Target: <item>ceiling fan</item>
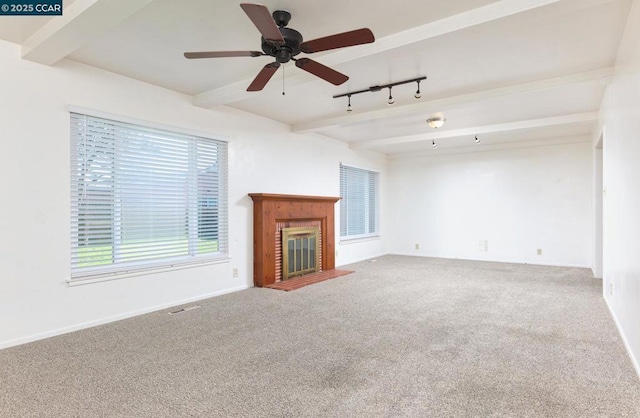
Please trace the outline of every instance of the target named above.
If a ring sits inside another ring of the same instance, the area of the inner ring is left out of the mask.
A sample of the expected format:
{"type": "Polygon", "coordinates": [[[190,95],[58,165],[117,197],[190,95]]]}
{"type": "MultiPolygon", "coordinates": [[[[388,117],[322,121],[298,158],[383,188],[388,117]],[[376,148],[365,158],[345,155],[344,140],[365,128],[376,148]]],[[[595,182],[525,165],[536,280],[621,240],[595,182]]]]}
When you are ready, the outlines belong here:
{"type": "Polygon", "coordinates": [[[190,59],[232,57],[249,57],[270,56],[275,58],[275,62],[266,64],[246,90],[249,91],[258,91],[262,90],[281,65],[291,60],[295,61],[296,66],[310,73],[335,85],[340,85],[348,80],[348,76],[308,58],[294,58],[302,52],[309,54],[324,51],[375,42],[375,38],[370,29],[364,28],[303,42],[303,36],[297,31],[287,27],[292,14],[283,10],[275,10],[272,15],[265,6],[260,4],[241,3],[240,6],[261,33],[262,51],[218,51],[188,52],[184,53],[185,58],[190,59]]]}

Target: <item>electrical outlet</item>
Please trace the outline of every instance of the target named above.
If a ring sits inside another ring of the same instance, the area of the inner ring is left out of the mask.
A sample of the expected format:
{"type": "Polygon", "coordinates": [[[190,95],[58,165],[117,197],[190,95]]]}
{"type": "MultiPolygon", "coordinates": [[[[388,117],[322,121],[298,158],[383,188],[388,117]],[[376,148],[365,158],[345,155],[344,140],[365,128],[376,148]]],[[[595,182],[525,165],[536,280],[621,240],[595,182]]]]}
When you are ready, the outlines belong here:
{"type": "Polygon", "coordinates": [[[614,292],[614,287],[613,283],[609,283],[609,296],[613,296],[614,292]]]}
{"type": "Polygon", "coordinates": [[[339,254],[337,249],[335,252],[335,257],[337,258],[339,254]]]}
{"type": "Polygon", "coordinates": [[[542,255],[542,249],[537,249],[537,255],[540,256],[542,255]]]}
{"type": "Polygon", "coordinates": [[[420,247],[419,243],[416,243],[415,245],[415,249],[418,250],[420,249],[420,247]]]}
{"type": "Polygon", "coordinates": [[[484,252],[484,240],[480,240],[478,244],[478,251],[483,252],[484,252]]]}
{"type": "Polygon", "coordinates": [[[484,240],[484,252],[488,252],[488,248],[489,248],[488,244],[488,240],[484,240]]]}
{"type": "Polygon", "coordinates": [[[232,272],[233,278],[237,278],[238,276],[238,268],[233,268],[232,272]]]}

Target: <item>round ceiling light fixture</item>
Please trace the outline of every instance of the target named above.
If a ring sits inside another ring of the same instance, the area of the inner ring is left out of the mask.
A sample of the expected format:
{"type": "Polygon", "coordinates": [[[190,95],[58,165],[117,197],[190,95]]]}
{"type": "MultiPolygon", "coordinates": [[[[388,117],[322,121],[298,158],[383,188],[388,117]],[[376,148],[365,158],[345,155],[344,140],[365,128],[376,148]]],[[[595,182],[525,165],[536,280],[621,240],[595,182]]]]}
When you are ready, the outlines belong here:
{"type": "Polygon", "coordinates": [[[435,129],[437,129],[443,126],[446,120],[446,119],[439,117],[435,117],[437,118],[431,118],[426,120],[427,124],[431,127],[435,129]]]}

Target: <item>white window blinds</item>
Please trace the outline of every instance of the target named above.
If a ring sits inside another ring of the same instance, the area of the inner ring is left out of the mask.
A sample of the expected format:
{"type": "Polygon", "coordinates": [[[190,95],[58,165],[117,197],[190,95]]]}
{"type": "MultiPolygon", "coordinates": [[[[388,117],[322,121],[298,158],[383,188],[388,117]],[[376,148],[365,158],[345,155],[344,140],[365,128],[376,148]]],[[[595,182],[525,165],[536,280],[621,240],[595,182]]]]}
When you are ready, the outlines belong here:
{"type": "Polygon", "coordinates": [[[203,261],[207,258],[225,256],[228,250],[227,177],[227,144],[224,142],[75,113],[71,113],[71,234],[72,244],[71,263],[72,279],[203,261]]]}
{"type": "Polygon", "coordinates": [[[343,238],[357,238],[378,235],[378,193],[379,173],[362,169],[352,167],[340,164],[340,236],[343,238]]]}

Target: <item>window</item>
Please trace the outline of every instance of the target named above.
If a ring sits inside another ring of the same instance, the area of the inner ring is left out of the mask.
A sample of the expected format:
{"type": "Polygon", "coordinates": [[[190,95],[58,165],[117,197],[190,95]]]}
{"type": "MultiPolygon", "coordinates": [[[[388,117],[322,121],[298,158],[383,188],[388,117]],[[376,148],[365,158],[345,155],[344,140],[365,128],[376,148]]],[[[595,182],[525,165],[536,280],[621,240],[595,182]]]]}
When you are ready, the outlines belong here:
{"type": "Polygon", "coordinates": [[[379,173],[362,169],[347,166],[340,164],[340,234],[341,238],[360,238],[378,235],[378,193],[379,173]]]}
{"type": "Polygon", "coordinates": [[[71,113],[71,236],[72,242],[71,265],[72,279],[205,261],[227,255],[227,144],[222,141],[188,135],[75,113],[71,113]]]}

